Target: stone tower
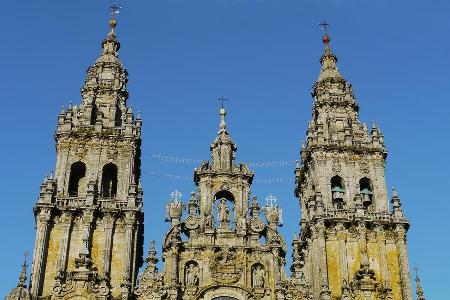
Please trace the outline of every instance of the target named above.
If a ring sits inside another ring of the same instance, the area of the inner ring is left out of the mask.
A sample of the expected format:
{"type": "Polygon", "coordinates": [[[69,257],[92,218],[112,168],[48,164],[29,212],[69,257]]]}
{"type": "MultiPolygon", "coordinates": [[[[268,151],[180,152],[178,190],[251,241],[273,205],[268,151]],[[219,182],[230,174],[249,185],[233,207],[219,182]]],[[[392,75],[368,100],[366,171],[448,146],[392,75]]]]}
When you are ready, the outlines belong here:
{"type": "Polygon", "coordinates": [[[337,59],[330,49],[328,35],[324,35],[325,54],[320,59],[322,66],[318,80],[313,86],[312,95],[314,99],[312,118],[308,125],[306,144],[302,144],[301,155],[302,167],[296,167],[296,196],[300,199],[301,211],[301,236],[294,241],[294,262],[292,267],[293,273],[303,274],[310,283],[314,299],[358,299],[371,300],[380,299],[411,300],[412,296],[406,238],[406,234],[409,224],[402,212],[400,200],[395,189],[391,201],[393,210],[389,210],[389,202],[384,172],[387,153],[380,128],[373,123],[370,132],[365,123],[360,122],[358,115],[359,106],[356,101],[352,87],[342,76],[336,66],[337,59]]]}
{"type": "Polygon", "coordinates": [[[135,119],[131,109],[127,105],[128,93],[126,88],[127,80],[127,72],[118,57],[119,43],[115,34],[116,21],[113,17],[110,21],[110,31],[102,44],[102,53],[95,63],[89,67],[84,85],[81,90],[82,101],[79,106],[72,106],[60,112],[55,136],[57,160],[54,176],[46,177],[41,187],[39,198],[34,209],[36,221],[36,234],[31,277],[31,294],[33,298],[52,296],[56,299],[67,299],[73,297],[80,299],[104,299],[113,297],[127,299],[136,278],[139,266],[142,265],[142,249],[143,221],[140,164],[141,126],[142,122],[140,116],[135,119]]]}
{"type": "Polygon", "coordinates": [[[198,187],[197,192],[192,193],[187,205],[181,202],[178,191],[172,193],[172,198],[167,205],[167,219],[171,225],[163,241],[163,254],[164,268],[160,274],[156,267],[156,251],[152,245],[147,259],[148,265],[141,276],[139,285],[135,291],[136,295],[139,299],[236,299],[240,300],[253,299],[275,299],[278,293],[283,293],[283,284],[286,280],[285,267],[286,245],[281,235],[276,230],[280,224],[281,210],[273,201],[273,197],[268,198],[266,205],[261,209],[255,196],[250,200],[250,188],[254,175],[244,163],[236,164],[235,157],[237,148],[228,133],[225,121],[226,111],[222,108],[220,112],[220,126],[218,135],[211,145],[211,161],[205,161],[194,172],[194,181],[198,187]],[[187,215],[182,217],[183,207],[187,207],[187,215]],[[261,211],[265,215],[267,223],[261,219],[261,211]]]}

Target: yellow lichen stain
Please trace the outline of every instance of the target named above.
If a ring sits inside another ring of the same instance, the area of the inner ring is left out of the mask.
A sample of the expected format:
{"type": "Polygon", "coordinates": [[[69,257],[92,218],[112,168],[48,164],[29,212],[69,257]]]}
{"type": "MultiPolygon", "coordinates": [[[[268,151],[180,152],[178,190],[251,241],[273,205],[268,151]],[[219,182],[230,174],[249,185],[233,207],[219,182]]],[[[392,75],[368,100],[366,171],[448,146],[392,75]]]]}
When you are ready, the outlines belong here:
{"type": "Polygon", "coordinates": [[[327,241],[326,244],[327,261],[328,275],[329,287],[333,297],[339,298],[341,294],[341,274],[339,262],[339,252],[338,241],[327,241]]]}
{"type": "Polygon", "coordinates": [[[346,243],[347,251],[347,260],[348,264],[349,280],[350,282],[352,280],[354,275],[360,268],[360,255],[359,251],[358,242],[356,241],[349,241],[346,243]]]}
{"type": "Polygon", "coordinates": [[[102,275],[104,272],[104,261],[103,263],[104,256],[104,233],[103,228],[99,227],[98,227],[93,231],[92,235],[91,252],[91,257],[93,261],[93,265],[98,269],[98,273],[102,275]]]}
{"type": "Polygon", "coordinates": [[[116,228],[116,229],[113,235],[112,245],[111,266],[111,275],[110,273],[111,281],[111,293],[113,297],[119,297],[121,294],[120,284],[122,283],[125,269],[125,265],[124,254],[126,250],[125,243],[125,232],[120,228],[116,228]]]}
{"type": "Polygon", "coordinates": [[[62,238],[60,225],[56,225],[50,229],[48,246],[48,250],[45,265],[45,273],[44,278],[42,295],[47,296],[51,295],[52,286],[53,286],[57,270],[56,269],[57,265],[57,261],[59,254],[60,243],[62,238]]]}
{"type": "Polygon", "coordinates": [[[381,271],[380,267],[381,259],[379,253],[379,249],[378,244],[373,242],[369,242],[367,245],[367,253],[369,258],[370,264],[370,268],[375,272],[375,276],[376,280],[381,281],[381,271]]]}
{"type": "Polygon", "coordinates": [[[67,265],[68,263],[67,270],[72,272],[75,268],[75,258],[79,257],[80,250],[82,249],[82,238],[83,232],[79,223],[80,221],[76,222],[73,227],[71,232],[69,245],[68,258],[67,265]]]}
{"type": "Polygon", "coordinates": [[[401,289],[401,280],[400,276],[399,267],[398,254],[396,246],[394,243],[387,243],[386,245],[386,249],[387,263],[390,276],[390,284],[393,292],[394,300],[402,300],[401,289]]]}

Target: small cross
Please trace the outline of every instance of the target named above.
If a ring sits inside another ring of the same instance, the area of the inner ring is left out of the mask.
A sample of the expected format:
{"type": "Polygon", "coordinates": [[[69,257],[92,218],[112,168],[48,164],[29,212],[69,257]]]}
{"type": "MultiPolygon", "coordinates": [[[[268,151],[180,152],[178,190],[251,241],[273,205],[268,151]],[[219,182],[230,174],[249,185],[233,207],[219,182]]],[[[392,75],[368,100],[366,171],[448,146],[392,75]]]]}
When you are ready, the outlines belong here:
{"type": "Polygon", "coordinates": [[[270,194],[266,197],[266,205],[272,207],[276,205],[277,199],[274,195],[270,194]]]}
{"type": "Polygon", "coordinates": [[[172,200],[176,202],[179,202],[181,200],[182,194],[182,193],[177,190],[173,191],[170,195],[172,200]]]}
{"type": "Polygon", "coordinates": [[[327,28],[328,28],[330,24],[324,19],[321,23],[320,23],[317,25],[322,26],[325,34],[327,33],[327,28]]]}
{"type": "Polygon", "coordinates": [[[216,100],[221,101],[221,108],[224,108],[224,101],[228,101],[229,99],[222,96],[223,97],[221,97],[216,100]]]}
{"type": "Polygon", "coordinates": [[[28,251],[25,251],[24,254],[24,264],[27,265],[26,262],[28,254],[29,255],[28,251]]]}
{"type": "Polygon", "coordinates": [[[116,3],[114,3],[110,8],[112,12],[112,18],[115,19],[115,17],[118,13],[119,14],[121,7],[116,3]]]}

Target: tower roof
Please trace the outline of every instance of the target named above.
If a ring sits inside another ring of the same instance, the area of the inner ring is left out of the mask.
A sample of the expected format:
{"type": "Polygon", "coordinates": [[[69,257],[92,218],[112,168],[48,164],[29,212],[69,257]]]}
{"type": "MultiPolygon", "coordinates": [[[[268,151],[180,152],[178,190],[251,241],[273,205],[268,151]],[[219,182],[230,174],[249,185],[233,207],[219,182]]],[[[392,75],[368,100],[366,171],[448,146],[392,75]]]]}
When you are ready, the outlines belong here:
{"type": "Polygon", "coordinates": [[[337,61],[337,58],[335,54],[333,54],[329,45],[330,41],[330,39],[327,33],[325,33],[322,39],[323,42],[325,47],[325,52],[323,56],[321,57],[320,61],[322,65],[322,66],[318,79],[318,81],[320,81],[333,78],[344,79],[342,75],[340,73],[336,65],[337,61]]]}

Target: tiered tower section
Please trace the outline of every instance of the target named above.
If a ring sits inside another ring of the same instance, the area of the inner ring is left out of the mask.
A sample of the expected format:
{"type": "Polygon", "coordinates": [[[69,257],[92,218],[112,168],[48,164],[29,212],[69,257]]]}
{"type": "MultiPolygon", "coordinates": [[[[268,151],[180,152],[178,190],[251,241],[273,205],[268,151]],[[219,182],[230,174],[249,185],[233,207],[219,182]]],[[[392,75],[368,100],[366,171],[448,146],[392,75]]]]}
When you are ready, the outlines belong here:
{"type": "Polygon", "coordinates": [[[318,79],[313,88],[312,94],[314,101],[312,119],[308,124],[306,144],[302,143],[301,157],[302,167],[296,168],[296,196],[300,199],[301,211],[301,234],[299,240],[294,240],[294,259],[292,268],[293,274],[304,276],[311,285],[314,299],[361,299],[368,300],[381,299],[412,300],[406,240],[406,235],[409,225],[403,214],[397,192],[392,196],[393,211],[390,211],[384,171],[387,153],[380,128],[373,123],[370,132],[365,124],[360,122],[358,115],[359,107],[356,102],[352,86],[345,80],[336,67],[337,59],[329,47],[329,38],[326,34],[323,39],[325,46],[325,53],[321,59],[322,68],[318,79]]]}
{"type": "Polygon", "coordinates": [[[142,258],[142,245],[143,223],[141,177],[140,171],[141,119],[139,115],[135,120],[131,108],[126,105],[128,94],[126,87],[127,81],[127,72],[118,57],[119,44],[115,33],[116,21],[113,17],[110,21],[110,32],[102,44],[102,53],[95,63],[88,69],[86,80],[81,92],[83,100],[79,106],[72,106],[60,112],[55,136],[57,157],[55,176],[46,177],[41,187],[40,195],[34,210],[37,229],[33,259],[31,281],[31,293],[33,298],[51,296],[56,299],[67,299],[73,297],[81,299],[104,299],[112,297],[121,297],[126,300],[133,287],[142,258]]]}
{"type": "Polygon", "coordinates": [[[171,225],[163,241],[163,253],[164,269],[160,274],[156,268],[156,252],[153,246],[147,259],[148,265],[140,278],[140,282],[135,295],[140,299],[236,299],[240,300],[255,299],[282,299],[285,292],[284,285],[286,281],[285,266],[286,244],[276,228],[280,225],[281,209],[273,202],[268,202],[261,210],[256,198],[250,199],[250,188],[254,175],[245,164],[235,164],[236,146],[229,135],[225,122],[225,109],[220,109],[221,118],[218,136],[211,145],[212,161],[205,161],[194,171],[194,180],[198,188],[197,193],[192,193],[187,205],[180,201],[179,192],[174,192],[167,206],[167,219],[171,225]],[[187,207],[187,215],[182,217],[183,207],[187,207]],[[261,211],[266,217],[266,223],[261,218],[261,211]]]}

